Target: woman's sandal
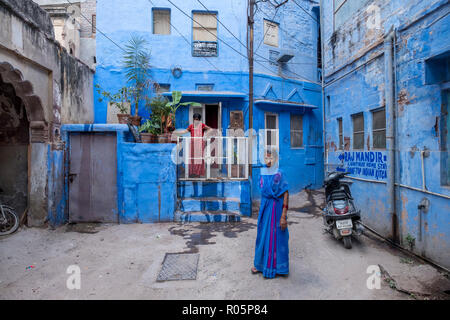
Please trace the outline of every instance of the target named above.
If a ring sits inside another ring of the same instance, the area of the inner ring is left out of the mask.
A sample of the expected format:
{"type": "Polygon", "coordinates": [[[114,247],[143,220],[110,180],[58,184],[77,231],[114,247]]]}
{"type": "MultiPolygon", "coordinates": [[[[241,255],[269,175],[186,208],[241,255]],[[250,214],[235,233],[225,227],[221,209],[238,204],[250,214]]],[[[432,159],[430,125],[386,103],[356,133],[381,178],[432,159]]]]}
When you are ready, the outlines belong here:
{"type": "Polygon", "coordinates": [[[254,267],[252,267],[251,270],[252,274],[257,274],[261,272],[259,271],[254,267]]]}

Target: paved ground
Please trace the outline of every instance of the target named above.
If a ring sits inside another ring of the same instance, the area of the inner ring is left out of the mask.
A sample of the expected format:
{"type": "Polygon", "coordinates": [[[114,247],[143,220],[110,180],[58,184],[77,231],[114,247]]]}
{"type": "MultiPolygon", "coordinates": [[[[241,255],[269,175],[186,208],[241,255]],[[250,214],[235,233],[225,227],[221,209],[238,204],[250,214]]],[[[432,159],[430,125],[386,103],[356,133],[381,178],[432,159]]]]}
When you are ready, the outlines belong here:
{"type": "Polygon", "coordinates": [[[174,223],[145,225],[84,225],[66,226],[56,230],[44,229],[23,229],[11,236],[0,239],[0,299],[7,299],[409,299],[420,298],[431,299],[448,297],[443,291],[450,288],[448,279],[431,267],[409,257],[369,234],[356,241],[352,250],[347,250],[329,234],[323,232],[322,221],[317,206],[323,202],[323,195],[317,192],[309,193],[304,192],[291,197],[289,217],[290,247],[290,275],[286,278],[282,277],[268,280],[259,275],[252,275],[250,271],[256,234],[256,218],[245,218],[238,224],[178,224],[174,223]],[[197,280],[156,282],[166,252],[183,252],[200,253],[197,280]],[[369,290],[365,284],[369,275],[366,271],[369,265],[381,265],[385,280],[381,284],[381,289],[369,290]],[[66,285],[68,266],[76,264],[81,267],[81,290],[67,290],[66,285]],[[393,287],[414,294],[400,292],[393,287]]]}

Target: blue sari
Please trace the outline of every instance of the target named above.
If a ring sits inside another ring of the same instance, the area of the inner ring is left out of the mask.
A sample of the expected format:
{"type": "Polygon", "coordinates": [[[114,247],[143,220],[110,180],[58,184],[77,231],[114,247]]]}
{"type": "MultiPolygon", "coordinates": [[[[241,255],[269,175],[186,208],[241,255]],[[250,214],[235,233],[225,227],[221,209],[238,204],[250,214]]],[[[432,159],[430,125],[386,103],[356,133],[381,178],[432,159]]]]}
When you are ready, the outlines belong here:
{"type": "Polygon", "coordinates": [[[260,183],[261,193],[261,205],[258,218],[257,234],[255,252],[254,265],[257,270],[263,273],[263,276],[267,278],[274,278],[276,274],[281,274],[285,275],[289,273],[289,251],[288,247],[289,233],[287,227],[283,232],[280,227],[280,219],[282,214],[284,194],[288,189],[288,185],[282,173],[278,170],[271,174],[261,175],[260,183]]]}

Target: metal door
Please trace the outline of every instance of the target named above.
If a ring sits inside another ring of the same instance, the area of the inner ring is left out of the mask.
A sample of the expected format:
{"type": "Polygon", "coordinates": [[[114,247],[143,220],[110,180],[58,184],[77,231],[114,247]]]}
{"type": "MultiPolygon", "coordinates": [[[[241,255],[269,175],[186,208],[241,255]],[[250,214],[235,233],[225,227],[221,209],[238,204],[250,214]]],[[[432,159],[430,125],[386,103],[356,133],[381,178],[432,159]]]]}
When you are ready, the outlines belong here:
{"type": "Polygon", "coordinates": [[[117,167],[116,134],[82,133],[79,134],[71,134],[70,141],[69,204],[69,222],[91,222],[118,223],[117,197],[117,167]]]}

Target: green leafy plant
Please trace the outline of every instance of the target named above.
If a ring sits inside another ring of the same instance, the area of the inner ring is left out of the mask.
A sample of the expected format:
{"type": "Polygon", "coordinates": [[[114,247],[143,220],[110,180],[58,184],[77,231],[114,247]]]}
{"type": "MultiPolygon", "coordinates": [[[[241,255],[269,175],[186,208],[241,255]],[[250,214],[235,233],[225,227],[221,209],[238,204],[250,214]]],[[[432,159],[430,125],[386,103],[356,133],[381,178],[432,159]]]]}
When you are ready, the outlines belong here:
{"type": "Polygon", "coordinates": [[[196,106],[201,106],[201,104],[194,102],[188,102],[180,103],[183,94],[179,91],[172,91],[172,100],[170,101],[166,98],[159,95],[150,100],[147,99],[146,107],[149,112],[151,112],[151,119],[160,123],[160,130],[159,134],[167,133],[171,127],[175,127],[176,116],[176,112],[179,107],[191,105],[196,106]]]}
{"type": "Polygon", "coordinates": [[[154,83],[149,79],[150,63],[150,52],[148,49],[148,42],[141,36],[133,35],[125,47],[125,52],[123,56],[123,65],[127,81],[131,87],[131,93],[135,110],[135,116],[139,115],[138,114],[139,103],[146,89],[149,89],[150,83],[154,83]]]}
{"type": "Polygon", "coordinates": [[[156,119],[149,119],[143,124],[139,127],[139,132],[146,132],[151,134],[154,135],[159,135],[161,130],[159,121],[155,118],[156,119]]]}
{"type": "Polygon", "coordinates": [[[408,244],[411,250],[412,250],[412,249],[415,245],[415,239],[412,235],[408,233],[408,234],[405,238],[406,243],[408,244]]]}
{"type": "Polygon", "coordinates": [[[126,114],[128,113],[128,109],[125,103],[129,103],[130,88],[125,86],[121,88],[115,93],[111,93],[102,89],[100,85],[96,84],[95,87],[96,90],[101,97],[97,100],[102,103],[104,99],[107,99],[109,103],[113,104],[119,111],[122,114],[126,114]]]}

